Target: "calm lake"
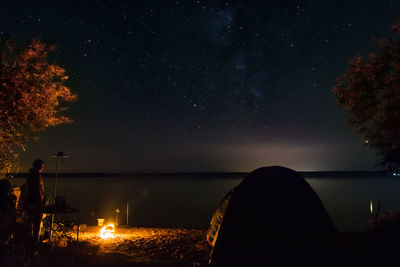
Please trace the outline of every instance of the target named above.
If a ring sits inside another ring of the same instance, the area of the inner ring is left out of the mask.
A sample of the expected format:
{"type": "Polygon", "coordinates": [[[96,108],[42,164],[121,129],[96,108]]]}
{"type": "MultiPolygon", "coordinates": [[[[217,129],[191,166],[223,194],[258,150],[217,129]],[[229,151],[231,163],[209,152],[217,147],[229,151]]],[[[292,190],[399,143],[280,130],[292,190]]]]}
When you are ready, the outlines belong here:
{"type": "MultiPolygon", "coordinates": [[[[221,200],[228,191],[240,183],[243,177],[237,175],[220,177],[216,174],[214,178],[209,175],[205,178],[198,175],[160,176],[155,175],[139,177],[109,177],[59,178],[57,190],[57,195],[66,196],[67,204],[82,211],[82,213],[74,216],[83,221],[94,220],[98,217],[102,217],[108,220],[115,220],[115,210],[120,209],[119,220],[120,224],[126,224],[126,207],[129,202],[129,226],[158,227],[194,227],[207,228],[212,215],[221,200]]],[[[400,212],[400,177],[384,177],[326,178],[322,177],[306,179],[320,197],[338,229],[342,231],[364,231],[363,223],[370,211],[370,199],[376,207],[379,201],[383,210],[393,212],[400,212]]],[[[55,178],[45,178],[46,194],[52,195],[55,178]]],[[[16,178],[11,180],[13,185],[18,186],[25,182],[25,178],[16,178]]],[[[275,203],[268,203],[269,206],[275,203]]]]}

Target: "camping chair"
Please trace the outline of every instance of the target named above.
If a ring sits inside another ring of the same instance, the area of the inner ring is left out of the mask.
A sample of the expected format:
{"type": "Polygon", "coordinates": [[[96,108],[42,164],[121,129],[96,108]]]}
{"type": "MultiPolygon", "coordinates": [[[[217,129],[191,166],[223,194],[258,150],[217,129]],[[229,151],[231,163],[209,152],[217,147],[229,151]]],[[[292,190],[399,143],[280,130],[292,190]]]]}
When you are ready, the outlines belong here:
{"type": "Polygon", "coordinates": [[[49,240],[51,243],[51,238],[53,238],[53,242],[55,241],[59,241],[66,240],[67,243],[71,243],[73,239],[71,234],[70,233],[73,227],[73,223],[64,221],[56,217],[52,224],[51,216],[46,216],[45,221],[44,219],[43,224],[45,231],[49,233],[49,240]],[[50,236],[50,231],[52,232],[52,236],[50,236]]]}
{"type": "Polygon", "coordinates": [[[63,196],[57,196],[54,202],[54,205],[49,205],[44,208],[43,212],[49,215],[44,222],[44,228],[49,234],[49,241],[51,241],[51,238],[54,237],[54,239],[60,241],[65,239],[67,243],[71,243],[73,239],[71,233],[75,225],[77,228],[77,240],[78,242],[79,230],[79,223],[76,223],[77,219],[75,222],[64,220],[66,215],[77,214],[81,213],[79,209],[72,208],[66,204],[65,197],[63,196]]]}

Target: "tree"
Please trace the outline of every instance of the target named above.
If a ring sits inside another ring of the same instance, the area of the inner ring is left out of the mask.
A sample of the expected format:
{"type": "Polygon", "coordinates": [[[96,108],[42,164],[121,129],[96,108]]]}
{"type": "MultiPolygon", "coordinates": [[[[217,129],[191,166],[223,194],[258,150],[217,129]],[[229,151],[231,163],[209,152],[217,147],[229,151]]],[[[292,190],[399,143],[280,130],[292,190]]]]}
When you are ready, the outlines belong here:
{"type": "Polygon", "coordinates": [[[392,30],[396,33],[396,38],[384,38],[376,40],[377,48],[377,52],[369,54],[369,58],[365,59],[359,55],[349,60],[349,65],[344,75],[337,78],[336,85],[332,88],[332,92],[337,96],[337,104],[342,105],[350,114],[349,122],[355,126],[356,131],[365,137],[365,145],[375,150],[379,158],[378,165],[390,167],[388,169],[396,169],[400,167],[400,18],[398,18],[396,23],[392,26],[392,30]]]}
{"type": "Polygon", "coordinates": [[[68,78],[63,68],[57,65],[48,62],[48,52],[53,50],[55,47],[48,47],[38,39],[33,39],[29,46],[23,49],[18,49],[15,44],[8,38],[2,38],[0,50],[0,173],[3,174],[10,172],[15,165],[20,152],[25,150],[29,135],[35,132],[43,130],[48,127],[71,122],[71,118],[61,115],[61,112],[66,109],[65,104],[76,99],[76,95],[72,94],[70,90],[65,84],[68,78]]]}

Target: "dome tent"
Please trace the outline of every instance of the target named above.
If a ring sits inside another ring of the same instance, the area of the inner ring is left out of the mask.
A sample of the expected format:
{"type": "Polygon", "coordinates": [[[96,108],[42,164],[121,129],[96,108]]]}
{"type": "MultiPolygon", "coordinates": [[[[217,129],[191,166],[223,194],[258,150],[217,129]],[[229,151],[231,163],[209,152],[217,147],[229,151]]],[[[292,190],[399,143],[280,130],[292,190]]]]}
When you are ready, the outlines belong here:
{"type": "Polygon", "coordinates": [[[338,255],[338,233],[333,223],[318,196],[301,175],[291,169],[275,166],[257,169],[246,176],[244,180],[227,195],[221,203],[214,215],[207,235],[207,239],[213,247],[209,262],[213,266],[332,266],[334,260],[338,255]]]}

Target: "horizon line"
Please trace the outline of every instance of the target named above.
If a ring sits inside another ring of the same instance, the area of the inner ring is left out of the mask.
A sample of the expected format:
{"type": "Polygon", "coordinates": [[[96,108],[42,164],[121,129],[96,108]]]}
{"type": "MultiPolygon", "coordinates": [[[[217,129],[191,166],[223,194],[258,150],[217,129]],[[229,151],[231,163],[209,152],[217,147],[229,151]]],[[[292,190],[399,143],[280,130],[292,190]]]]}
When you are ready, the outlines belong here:
{"type": "MultiPolygon", "coordinates": [[[[59,176],[83,175],[83,176],[94,175],[103,175],[101,176],[112,175],[118,176],[127,175],[136,175],[134,176],[141,175],[209,175],[213,174],[232,175],[239,175],[248,174],[251,172],[239,171],[241,172],[218,171],[213,171],[191,172],[100,172],[62,172],[58,174],[59,176]]],[[[301,174],[329,174],[360,173],[387,173],[389,170],[331,170],[329,171],[295,171],[301,174]]],[[[28,175],[28,172],[19,172],[12,175],[14,176],[28,175]]],[[[44,172],[44,176],[45,175],[55,176],[56,172],[44,172]]]]}

